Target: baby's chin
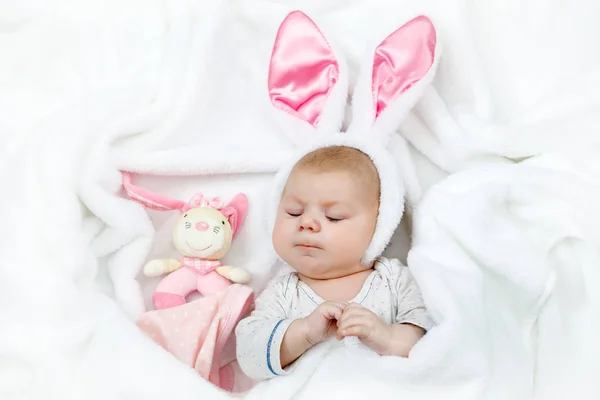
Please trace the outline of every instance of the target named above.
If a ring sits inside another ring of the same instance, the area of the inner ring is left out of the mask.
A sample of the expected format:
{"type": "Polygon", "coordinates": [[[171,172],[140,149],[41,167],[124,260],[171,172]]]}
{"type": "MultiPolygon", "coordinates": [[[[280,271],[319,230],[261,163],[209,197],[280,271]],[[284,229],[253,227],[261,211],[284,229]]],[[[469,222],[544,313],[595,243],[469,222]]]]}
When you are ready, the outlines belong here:
{"type": "Polygon", "coordinates": [[[347,271],[343,269],[334,268],[333,269],[329,263],[320,263],[313,260],[299,260],[294,265],[290,264],[300,275],[313,280],[323,280],[336,279],[347,275],[347,271]]]}
{"type": "Polygon", "coordinates": [[[292,268],[302,275],[312,279],[331,279],[332,275],[332,271],[328,267],[326,262],[315,257],[305,256],[296,256],[288,263],[292,268]]]}

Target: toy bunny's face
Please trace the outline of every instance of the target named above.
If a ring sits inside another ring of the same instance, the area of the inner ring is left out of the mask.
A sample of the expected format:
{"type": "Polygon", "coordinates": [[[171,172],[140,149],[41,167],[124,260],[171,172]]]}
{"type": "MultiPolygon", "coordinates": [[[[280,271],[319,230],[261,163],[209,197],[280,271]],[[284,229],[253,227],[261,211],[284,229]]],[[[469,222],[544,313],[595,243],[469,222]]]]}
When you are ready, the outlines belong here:
{"type": "Polygon", "coordinates": [[[174,244],[178,251],[184,256],[201,258],[206,259],[219,259],[226,253],[231,244],[233,233],[232,228],[226,216],[216,209],[205,207],[191,209],[182,215],[176,224],[174,230],[174,244]]]}

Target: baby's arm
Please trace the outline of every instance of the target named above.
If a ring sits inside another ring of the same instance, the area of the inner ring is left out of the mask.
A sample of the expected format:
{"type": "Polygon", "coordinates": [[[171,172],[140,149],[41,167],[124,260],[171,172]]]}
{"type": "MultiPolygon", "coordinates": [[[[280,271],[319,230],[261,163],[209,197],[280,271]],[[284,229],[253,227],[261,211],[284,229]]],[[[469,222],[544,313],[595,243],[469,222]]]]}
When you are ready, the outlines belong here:
{"type": "Polygon", "coordinates": [[[284,368],[291,364],[307,351],[313,344],[308,339],[306,334],[305,319],[295,319],[289,326],[282,340],[280,354],[280,359],[281,367],[284,368]]]}
{"type": "Polygon", "coordinates": [[[404,266],[398,265],[401,271],[396,287],[397,293],[397,314],[395,318],[395,324],[392,325],[392,344],[391,353],[398,356],[407,357],[409,352],[414,346],[434,324],[428,313],[419,288],[412,274],[408,268],[404,266]]]}
{"type": "Polygon", "coordinates": [[[265,380],[287,372],[282,367],[280,356],[283,339],[294,320],[290,319],[286,311],[286,303],[283,292],[283,284],[279,281],[272,281],[267,286],[265,290],[256,298],[254,311],[250,315],[239,322],[236,328],[236,348],[238,364],[244,373],[255,381],[265,380]]]}
{"type": "Polygon", "coordinates": [[[392,333],[390,348],[388,355],[403,357],[408,357],[410,351],[419,340],[423,337],[426,332],[423,328],[407,323],[403,323],[399,324],[395,324],[391,325],[392,333]]]}

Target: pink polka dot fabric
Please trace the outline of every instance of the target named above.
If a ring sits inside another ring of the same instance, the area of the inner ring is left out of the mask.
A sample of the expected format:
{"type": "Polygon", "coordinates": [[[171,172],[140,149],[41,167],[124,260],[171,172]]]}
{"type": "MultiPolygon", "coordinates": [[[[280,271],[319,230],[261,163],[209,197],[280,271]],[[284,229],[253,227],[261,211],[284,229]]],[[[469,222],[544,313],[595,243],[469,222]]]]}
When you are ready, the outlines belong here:
{"type": "Polygon", "coordinates": [[[196,370],[201,376],[222,389],[233,392],[242,392],[250,389],[254,383],[242,373],[235,359],[235,342],[233,333],[236,325],[250,310],[254,299],[252,290],[245,285],[233,284],[223,291],[175,307],[147,312],[138,320],[137,325],[141,329],[158,344],[183,362],[196,370]]]}

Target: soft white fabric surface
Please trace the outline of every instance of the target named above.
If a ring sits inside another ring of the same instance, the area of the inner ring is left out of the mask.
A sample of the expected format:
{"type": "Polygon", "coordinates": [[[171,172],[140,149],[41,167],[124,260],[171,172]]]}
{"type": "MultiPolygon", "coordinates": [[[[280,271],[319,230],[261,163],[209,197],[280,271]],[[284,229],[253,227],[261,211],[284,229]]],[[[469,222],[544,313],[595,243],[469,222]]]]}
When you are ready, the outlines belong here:
{"type": "Polygon", "coordinates": [[[203,1],[30,0],[0,4],[0,110],[0,170],[3,187],[0,262],[0,399],[165,399],[228,398],[142,335],[131,321],[144,310],[155,282],[137,275],[145,259],[174,253],[169,238],[173,214],[150,212],[120,197],[119,168],[141,173],[137,184],[169,195],[187,197],[198,190],[227,197],[244,190],[250,198],[250,213],[227,261],[247,267],[257,276],[252,285],[259,291],[270,276],[273,263],[261,207],[263,189],[290,149],[287,142],[274,128],[265,91],[268,58],[278,24],[287,12],[299,6],[335,35],[343,47],[354,75],[366,38],[385,25],[423,11],[435,19],[445,49],[434,83],[399,130],[411,145],[413,169],[406,185],[417,213],[405,220],[387,254],[404,259],[411,244],[407,234],[414,228],[414,246],[408,261],[440,326],[416,347],[411,360],[389,360],[395,385],[376,384],[382,377],[375,368],[360,381],[349,378],[366,370],[326,368],[341,357],[360,357],[360,346],[329,354],[314,352],[315,358],[328,355],[316,371],[303,393],[310,399],[328,381],[328,391],[349,396],[388,390],[397,395],[420,389],[426,399],[442,390],[451,398],[529,399],[598,398],[599,327],[600,303],[595,288],[598,276],[598,201],[600,101],[598,1],[575,2],[498,0],[472,1],[311,0],[203,1]],[[344,371],[348,373],[341,384],[328,380],[344,371]],[[251,151],[254,162],[239,162],[251,151]],[[450,173],[455,175],[426,191],[450,173]]]}

